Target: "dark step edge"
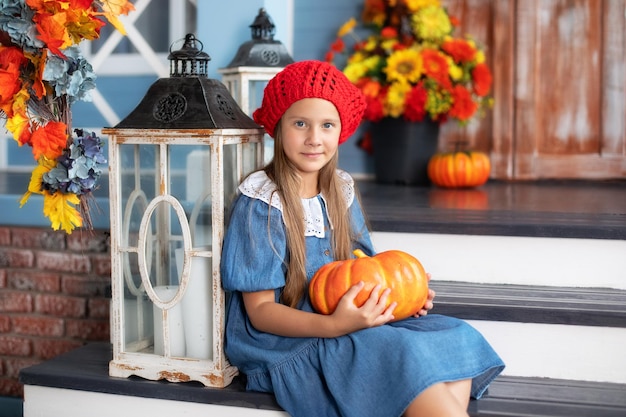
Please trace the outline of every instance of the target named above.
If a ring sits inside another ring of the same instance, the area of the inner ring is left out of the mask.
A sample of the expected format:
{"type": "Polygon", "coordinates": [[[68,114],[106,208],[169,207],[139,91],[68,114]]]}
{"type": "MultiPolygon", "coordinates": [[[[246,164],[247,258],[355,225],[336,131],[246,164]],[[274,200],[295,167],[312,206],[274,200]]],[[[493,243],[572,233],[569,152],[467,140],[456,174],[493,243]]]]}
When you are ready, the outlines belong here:
{"type": "Polygon", "coordinates": [[[623,417],[626,413],[626,384],[586,381],[577,381],[556,379],[504,376],[500,376],[490,386],[487,395],[480,400],[471,402],[468,412],[473,417],[503,416],[530,417],[623,417]]]}
{"type": "MultiPolygon", "coordinates": [[[[272,394],[245,391],[245,377],[237,376],[233,383],[225,388],[207,388],[196,382],[170,383],[166,381],[151,381],[136,377],[126,378],[116,378],[108,376],[108,364],[112,356],[110,344],[99,342],[89,344],[40,364],[23,369],[20,373],[21,384],[112,394],[258,409],[281,410],[272,394]]],[[[505,376],[500,375],[491,385],[483,399],[471,401],[469,410],[472,417],[492,416],[569,417],[587,416],[602,417],[617,417],[626,415],[626,384],[505,376]]]]}
{"type": "Polygon", "coordinates": [[[439,210],[435,213],[419,213],[416,218],[410,217],[416,211],[409,211],[409,214],[391,212],[386,210],[378,212],[371,210],[367,211],[369,221],[374,231],[379,232],[416,233],[462,235],[536,237],[550,238],[622,240],[626,239],[626,216],[608,214],[582,215],[543,213],[524,214],[500,212],[486,213],[479,211],[465,210],[439,210]]]}
{"type": "Polygon", "coordinates": [[[501,321],[527,323],[558,324],[626,328],[626,291],[617,289],[531,286],[503,284],[485,284],[445,281],[432,281],[431,286],[436,292],[434,313],[442,314],[469,320],[501,321]]]}

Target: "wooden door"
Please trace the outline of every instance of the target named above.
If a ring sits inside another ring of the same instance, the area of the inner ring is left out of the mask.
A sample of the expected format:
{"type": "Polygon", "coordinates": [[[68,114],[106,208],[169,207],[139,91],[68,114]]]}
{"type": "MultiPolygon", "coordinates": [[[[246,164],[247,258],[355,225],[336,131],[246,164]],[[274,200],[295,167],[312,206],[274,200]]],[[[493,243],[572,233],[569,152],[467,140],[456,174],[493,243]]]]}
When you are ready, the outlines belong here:
{"type": "Polygon", "coordinates": [[[551,178],[600,178],[621,177],[626,174],[624,124],[626,118],[624,73],[625,0],[539,0],[517,2],[515,99],[514,176],[520,179],[551,178]]]}
{"type": "Polygon", "coordinates": [[[492,178],[529,180],[547,178],[601,179],[608,178],[626,178],[626,0],[444,0],[451,14],[459,18],[463,25],[458,31],[472,34],[487,45],[487,56],[494,74],[493,95],[496,103],[489,116],[462,129],[451,125],[442,130],[442,148],[450,148],[450,143],[462,140],[468,141],[473,148],[490,152],[493,164],[492,178]]]}

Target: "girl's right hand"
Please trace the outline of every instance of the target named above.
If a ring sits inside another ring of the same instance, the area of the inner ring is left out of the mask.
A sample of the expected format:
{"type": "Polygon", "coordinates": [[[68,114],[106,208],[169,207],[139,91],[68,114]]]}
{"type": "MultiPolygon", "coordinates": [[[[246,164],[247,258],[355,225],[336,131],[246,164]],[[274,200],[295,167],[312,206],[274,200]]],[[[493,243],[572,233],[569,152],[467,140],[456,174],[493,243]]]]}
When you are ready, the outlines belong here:
{"type": "Polygon", "coordinates": [[[386,305],[391,289],[386,289],[380,293],[381,285],[375,286],[366,302],[361,307],[357,307],[354,302],[355,299],[365,284],[361,281],[350,288],[341,299],[335,311],[331,316],[335,322],[338,331],[343,334],[347,334],[361,329],[378,326],[382,325],[394,319],[393,312],[397,304],[396,302],[391,303],[387,308],[386,305]]]}

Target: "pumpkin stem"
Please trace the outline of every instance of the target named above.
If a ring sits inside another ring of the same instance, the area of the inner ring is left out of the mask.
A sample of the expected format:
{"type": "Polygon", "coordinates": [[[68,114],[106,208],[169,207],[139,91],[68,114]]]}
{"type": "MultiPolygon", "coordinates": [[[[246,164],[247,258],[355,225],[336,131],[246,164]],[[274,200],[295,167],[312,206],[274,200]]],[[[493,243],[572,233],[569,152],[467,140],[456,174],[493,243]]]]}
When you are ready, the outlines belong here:
{"type": "Polygon", "coordinates": [[[354,255],[358,258],[364,258],[369,257],[360,249],[355,249],[353,252],[354,255]]]}

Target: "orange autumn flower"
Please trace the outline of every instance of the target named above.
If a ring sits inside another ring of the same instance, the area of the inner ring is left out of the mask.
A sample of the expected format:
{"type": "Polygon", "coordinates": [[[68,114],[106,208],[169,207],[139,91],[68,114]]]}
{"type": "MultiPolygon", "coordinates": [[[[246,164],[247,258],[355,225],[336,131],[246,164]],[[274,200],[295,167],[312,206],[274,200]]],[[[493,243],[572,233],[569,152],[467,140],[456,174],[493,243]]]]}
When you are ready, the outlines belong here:
{"type": "Polygon", "coordinates": [[[444,88],[448,90],[451,86],[451,83],[447,61],[438,51],[431,49],[425,49],[421,52],[423,64],[423,70],[427,77],[431,78],[434,80],[444,88]]]}
{"type": "Polygon", "coordinates": [[[477,51],[469,42],[463,39],[447,39],[441,46],[442,50],[449,54],[457,64],[471,62],[475,60],[477,51]]]}
{"type": "Polygon", "coordinates": [[[387,26],[381,30],[381,35],[383,38],[392,39],[397,37],[398,36],[398,32],[395,28],[387,26]]]}
{"type": "Polygon", "coordinates": [[[462,121],[467,120],[472,117],[478,108],[478,104],[473,101],[470,91],[461,85],[455,85],[452,90],[453,103],[449,113],[451,117],[454,117],[462,121]]]}
{"type": "Polygon", "coordinates": [[[492,81],[492,75],[490,70],[487,65],[483,63],[479,63],[472,71],[472,74],[474,93],[479,96],[482,97],[486,96],[489,92],[491,87],[492,81]]]}
{"type": "Polygon", "coordinates": [[[365,97],[375,97],[379,95],[381,91],[381,84],[377,81],[373,79],[365,78],[358,83],[358,86],[361,90],[365,97]]]}

